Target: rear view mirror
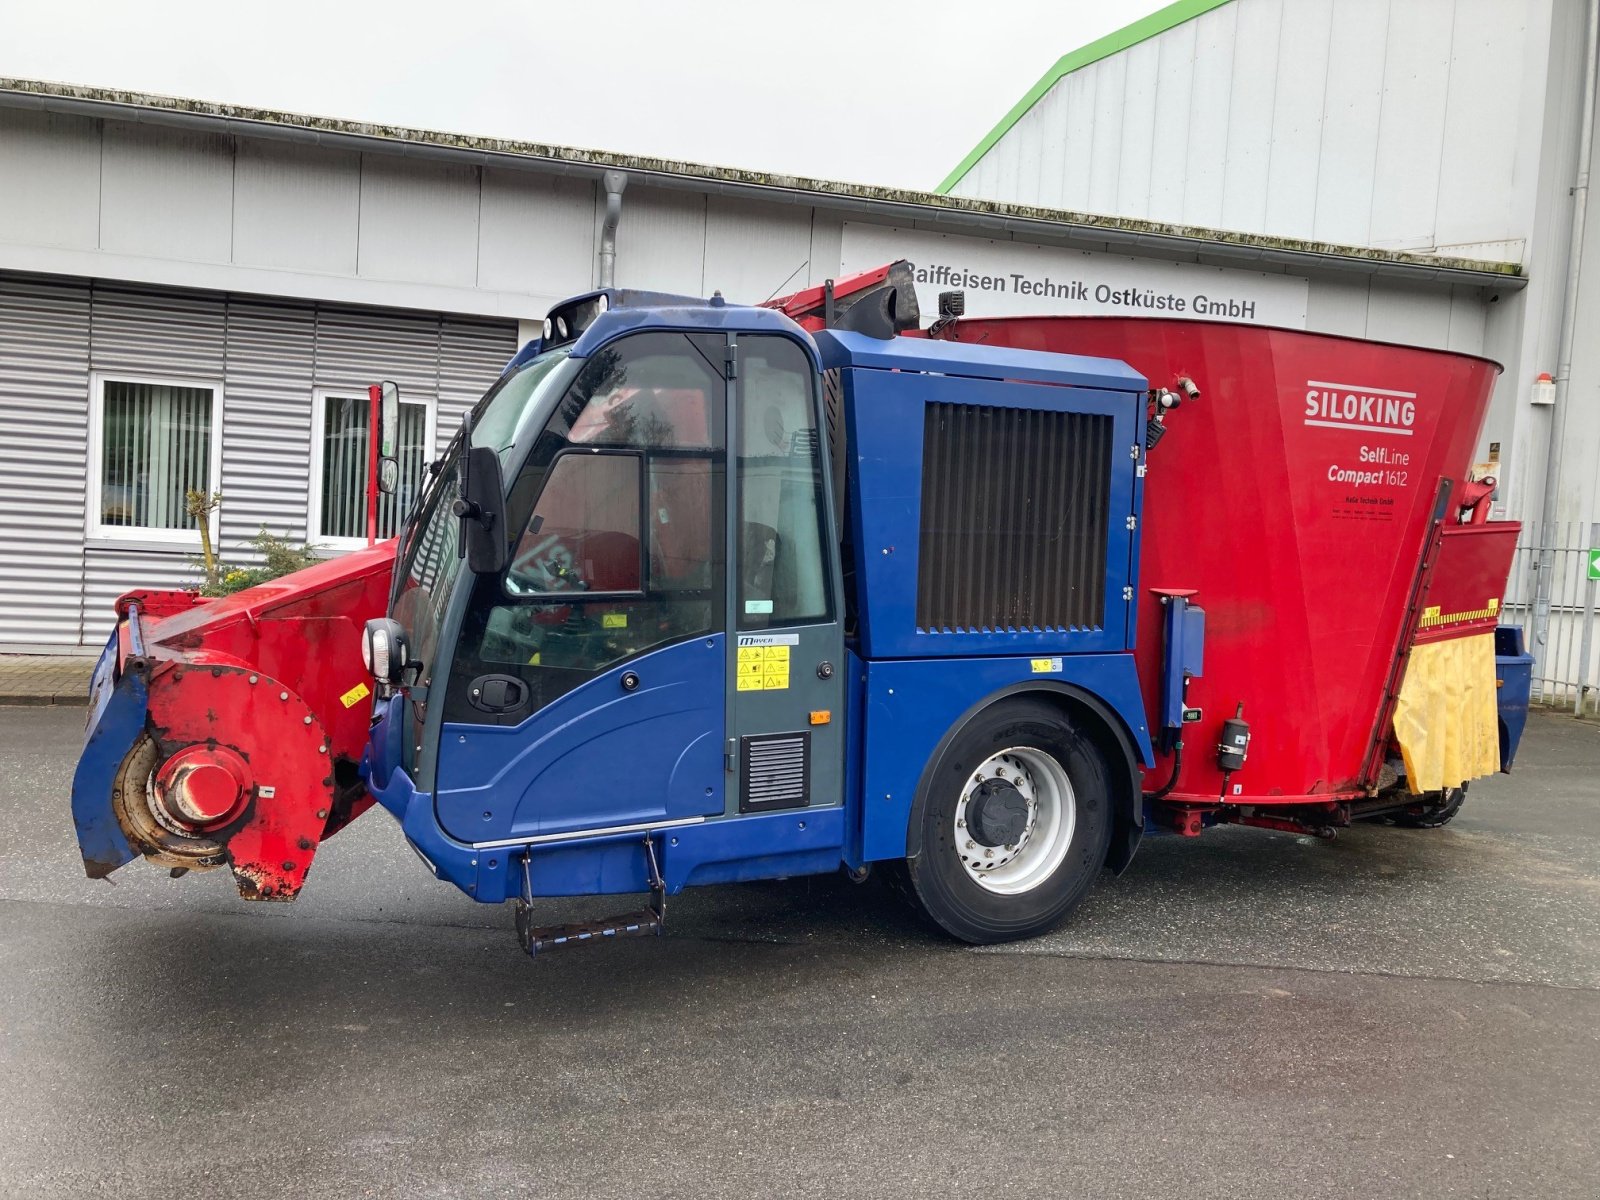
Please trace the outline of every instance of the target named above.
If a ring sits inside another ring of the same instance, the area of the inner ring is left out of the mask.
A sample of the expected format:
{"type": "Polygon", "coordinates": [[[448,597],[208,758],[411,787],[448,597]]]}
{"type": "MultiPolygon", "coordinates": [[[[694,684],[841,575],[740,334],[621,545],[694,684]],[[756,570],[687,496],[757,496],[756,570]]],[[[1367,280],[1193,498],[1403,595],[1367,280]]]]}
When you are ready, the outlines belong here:
{"type": "Polygon", "coordinates": [[[470,440],[470,423],[463,432],[459,496],[451,509],[461,522],[461,551],[467,559],[469,569],[476,574],[497,574],[505,568],[508,558],[508,547],[504,519],[504,489],[498,453],[490,447],[472,447],[470,440]]]}
{"type": "Polygon", "coordinates": [[[378,478],[379,490],[386,494],[394,494],[399,481],[398,446],[398,431],[400,402],[398,386],[393,381],[384,381],[379,386],[379,463],[378,478]]]}

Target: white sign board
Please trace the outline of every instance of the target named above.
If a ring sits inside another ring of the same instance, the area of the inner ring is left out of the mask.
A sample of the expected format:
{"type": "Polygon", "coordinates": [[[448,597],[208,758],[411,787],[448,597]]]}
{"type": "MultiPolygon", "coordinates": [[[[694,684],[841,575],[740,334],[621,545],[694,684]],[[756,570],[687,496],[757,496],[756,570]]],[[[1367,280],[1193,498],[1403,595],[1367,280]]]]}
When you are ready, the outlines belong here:
{"type": "Polygon", "coordinates": [[[925,324],[936,317],[939,292],[963,290],[967,316],[1098,315],[1216,319],[1304,329],[1309,285],[1305,278],[1012,242],[947,235],[861,223],[844,224],[840,271],[841,277],[904,258],[916,268],[917,294],[925,324]]]}

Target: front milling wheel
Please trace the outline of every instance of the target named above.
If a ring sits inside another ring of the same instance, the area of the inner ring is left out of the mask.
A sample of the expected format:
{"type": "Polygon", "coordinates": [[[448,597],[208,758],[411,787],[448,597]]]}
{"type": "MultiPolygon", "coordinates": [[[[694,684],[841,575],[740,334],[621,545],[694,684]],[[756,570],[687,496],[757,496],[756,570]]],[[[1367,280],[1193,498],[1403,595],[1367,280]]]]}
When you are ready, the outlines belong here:
{"type": "Polygon", "coordinates": [[[1082,899],[1104,864],[1111,831],[1110,790],[1104,757],[1056,707],[1033,699],[1000,702],[971,721],[942,753],[932,773],[921,815],[921,852],[906,863],[913,894],[920,907],[944,931],[965,942],[985,944],[1033,936],[1053,928],[1082,899]]]}
{"type": "Polygon", "coordinates": [[[1409,807],[1395,817],[1396,824],[1403,827],[1425,829],[1442,827],[1452,821],[1463,806],[1466,794],[1466,784],[1458,788],[1449,789],[1442,793],[1429,793],[1420,798],[1418,803],[1409,807]]]}

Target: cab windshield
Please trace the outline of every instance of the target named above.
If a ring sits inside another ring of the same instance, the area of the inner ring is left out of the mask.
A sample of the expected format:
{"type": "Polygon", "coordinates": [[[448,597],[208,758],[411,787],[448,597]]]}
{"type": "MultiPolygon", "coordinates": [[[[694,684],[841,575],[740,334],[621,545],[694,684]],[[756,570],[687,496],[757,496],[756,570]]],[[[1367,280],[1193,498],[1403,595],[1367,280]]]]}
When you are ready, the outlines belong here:
{"type": "MultiPolygon", "coordinates": [[[[422,664],[420,680],[425,683],[431,677],[440,629],[463,560],[458,547],[459,523],[450,506],[457,493],[460,434],[453,440],[402,536],[390,613],[407,632],[415,659],[422,664]]],[[[547,351],[502,377],[474,407],[472,414],[472,444],[495,448],[505,466],[518,439],[540,409],[547,391],[563,387],[568,373],[559,369],[571,356],[571,345],[547,351]]]]}

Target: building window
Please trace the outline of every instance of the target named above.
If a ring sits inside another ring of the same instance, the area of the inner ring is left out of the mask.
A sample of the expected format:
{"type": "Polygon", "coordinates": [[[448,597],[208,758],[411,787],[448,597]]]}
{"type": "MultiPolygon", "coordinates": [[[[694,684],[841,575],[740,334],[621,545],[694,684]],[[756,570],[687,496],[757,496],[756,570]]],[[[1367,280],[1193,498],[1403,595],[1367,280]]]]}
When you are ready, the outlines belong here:
{"type": "Polygon", "coordinates": [[[90,433],[91,459],[88,534],[92,536],[133,540],[157,540],[187,544],[198,541],[197,523],[188,513],[187,495],[191,490],[205,494],[217,490],[220,471],[221,388],[214,383],[95,376],[92,395],[90,433]]]}
{"type": "MultiPolygon", "coordinates": [[[[341,548],[365,543],[369,460],[369,400],[365,392],[318,391],[315,395],[309,542],[341,548]]],[[[399,479],[395,492],[379,496],[378,538],[395,537],[424,485],[434,437],[432,403],[402,396],[396,457],[399,465],[399,479]]]]}

